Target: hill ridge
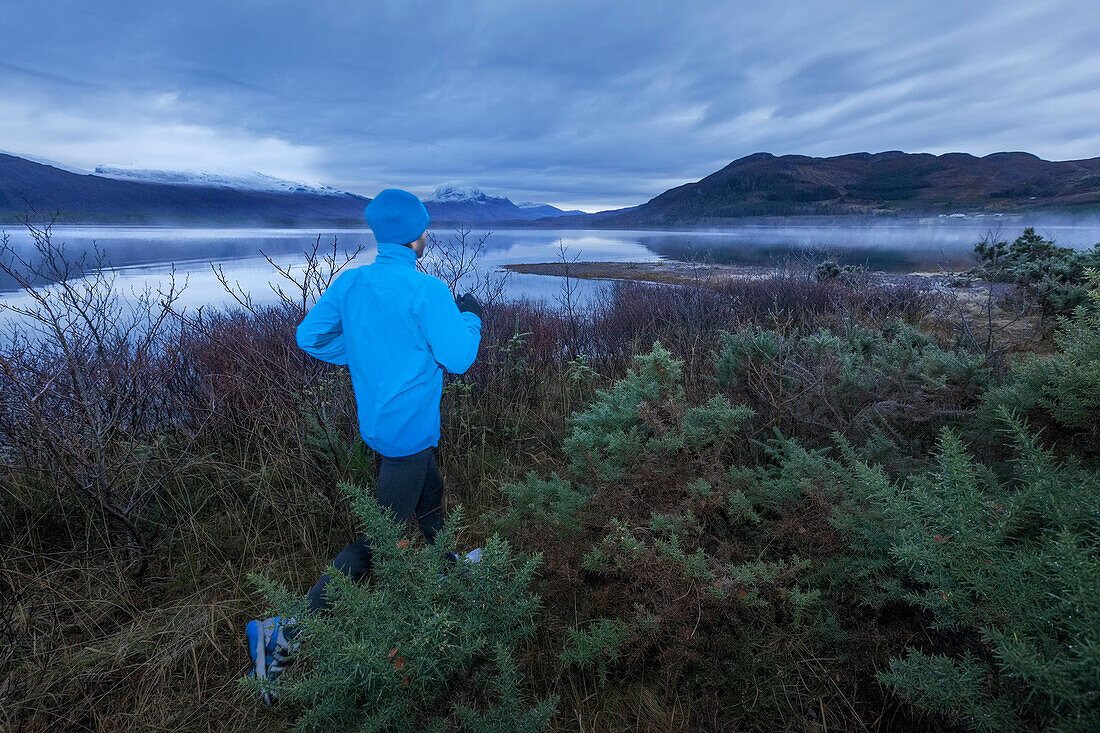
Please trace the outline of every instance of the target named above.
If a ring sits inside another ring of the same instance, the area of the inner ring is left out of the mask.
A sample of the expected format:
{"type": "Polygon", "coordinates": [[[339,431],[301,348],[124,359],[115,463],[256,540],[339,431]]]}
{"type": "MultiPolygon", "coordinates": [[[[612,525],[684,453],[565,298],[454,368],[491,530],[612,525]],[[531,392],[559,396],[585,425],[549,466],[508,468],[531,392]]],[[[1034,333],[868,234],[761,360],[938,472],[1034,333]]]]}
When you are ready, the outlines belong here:
{"type": "Polygon", "coordinates": [[[597,215],[604,223],[664,225],[706,222],[713,219],[776,216],[876,214],[926,214],[969,212],[997,212],[1094,208],[1100,212],[1100,158],[1065,161],[1047,161],[1027,152],[996,152],[981,157],[959,152],[939,154],[886,151],[877,153],[859,152],[827,157],[758,152],[737,159],[697,181],[671,188],[632,210],[603,212],[597,215]]]}

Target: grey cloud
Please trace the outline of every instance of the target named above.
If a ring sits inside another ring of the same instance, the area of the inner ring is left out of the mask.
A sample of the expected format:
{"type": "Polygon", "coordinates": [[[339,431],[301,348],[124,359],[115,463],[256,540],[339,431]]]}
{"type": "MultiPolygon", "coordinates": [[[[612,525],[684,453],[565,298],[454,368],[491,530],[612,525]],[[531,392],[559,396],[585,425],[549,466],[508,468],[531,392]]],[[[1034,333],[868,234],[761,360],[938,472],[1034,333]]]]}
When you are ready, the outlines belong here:
{"type": "MultiPolygon", "coordinates": [[[[368,194],[387,184],[429,189],[440,181],[457,180],[524,198],[604,206],[639,203],[671,185],[703,176],[738,156],[762,150],[820,155],[883,149],[988,152],[1004,146],[1050,157],[1100,155],[1084,121],[1100,116],[1100,11],[1093,3],[959,0],[948,2],[825,0],[813,4],[700,1],[592,2],[576,0],[537,4],[483,0],[460,4],[416,0],[371,2],[195,2],[186,7],[120,0],[106,6],[16,0],[0,20],[0,34],[11,40],[0,53],[0,96],[16,92],[98,121],[117,114],[120,136],[139,126],[181,125],[208,130],[212,140],[271,139],[297,161],[314,160],[322,180],[368,194]],[[138,96],[178,95],[159,104],[118,105],[119,91],[138,96]],[[55,29],[45,47],[18,30],[27,26],[55,29]],[[103,89],[73,86],[85,79],[103,89]],[[29,85],[26,70],[42,73],[29,85]]],[[[98,137],[85,140],[86,157],[110,148],[103,125],[95,125],[98,137]]],[[[66,146],[81,145],[70,124],[66,146]]]]}
{"type": "Polygon", "coordinates": [[[265,95],[275,94],[274,89],[240,80],[231,75],[218,70],[195,65],[182,65],[174,69],[168,68],[167,71],[177,73],[181,82],[214,89],[223,87],[239,91],[253,92],[265,95]]]}
{"type": "Polygon", "coordinates": [[[103,86],[82,80],[71,78],[67,76],[48,72],[0,61],[0,69],[7,73],[27,77],[35,82],[44,82],[63,87],[75,87],[85,89],[99,89],[103,86]]]}

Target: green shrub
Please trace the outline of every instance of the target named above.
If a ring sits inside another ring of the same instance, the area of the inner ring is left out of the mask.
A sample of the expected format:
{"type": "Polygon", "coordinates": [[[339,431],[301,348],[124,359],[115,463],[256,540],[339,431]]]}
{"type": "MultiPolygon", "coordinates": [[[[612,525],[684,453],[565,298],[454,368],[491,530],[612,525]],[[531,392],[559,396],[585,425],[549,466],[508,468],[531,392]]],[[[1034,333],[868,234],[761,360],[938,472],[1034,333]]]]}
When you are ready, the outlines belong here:
{"type": "Polygon", "coordinates": [[[735,705],[759,727],[793,727],[811,702],[831,699],[837,669],[876,687],[876,680],[915,708],[973,728],[1052,727],[1083,730],[1094,724],[1100,604],[1096,587],[1100,482],[1095,471],[1043,452],[1025,430],[1002,413],[1019,457],[1010,468],[972,461],[957,436],[991,377],[980,357],[943,347],[908,323],[893,322],[880,332],[851,324],[837,332],[748,328],[726,334],[713,356],[716,376],[727,393],[691,406],[681,382],[680,362],[658,344],[625,377],[573,417],[565,451],[575,483],[532,476],[506,490],[510,502],[503,510],[512,537],[555,558],[545,574],[567,628],[561,659],[600,678],[641,681],[657,673],[669,683],[711,690],[724,705],[735,705]],[[813,445],[781,434],[748,445],[740,431],[753,413],[737,399],[755,400],[763,415],[779,415],[820,443],[813,445]],[[832,659],[819,673],[807,672],[800,659],[832,659]],[[833,431],[837,426],[865,441],[858,444],[833,431]],[[553,534],[532,531],[558,518],[553,534]],[[768,413],[770,398],[789,411],[768,413]],[[885,465],[868,464],[868,455],[886,457],[885,465]],[[573,504],[566,489],[588,497],[573,504]]]}
{"type": "Polygon", "coordinates": [[[628,571],[646,550],[646,545],[626,523],[616,517],[608,522],[609,530],[602,542],[591,549],[582,562],[582,567],[594,573],[609,569],[613,565],[618,571],[628,571]]]}
{"type": "Polygon", "coordinates": [[[561,656],[565,664],[575,664],[581,667],[594,667],[601,682],[606,681],[609,668],[620,656],[620,649],[630,633],[625,623],[620,620],[610,619],[599,619],[588,624],[582,628],[569,629],[568,634],[568,643],[561,656]]]}
{"type": "Polygon", "coordinates": [[[609,390],[599,392],[588,408],[570,417],[571,432],[563,446],[572,471],[579,476],[610,483],[620,481],[654,459],[669,458],[686,448],[696,454],[722,454],[742,423],[753,415],[752,410],[742,406],[733,406],[725,396],[715,395],[701,406],[687,407],[685,399],[680,360],[676,360],[660,343],[654,343],[651,353],[635,357],[635,367],[609,390]]]}
{"type": "Polygon", "coordinates": [[[609,390],[597,392],[597,398],[587,410],[574,414],[569,421],[572,430],[563,447],[571,462],[571,469],[577,474],[583,476],[593,473],[605,482],[619,480],[647,449],[661,451],[668,449],[654,429],[643,420],[643,412],[649,405],[682,400],[681,361],[673,359],[670,353],[658,343],[654,343],[651,354],[635,357],[635,367],[609,390]]]}
{"type": "Polygon", "coordinates": [[[900,691],[917,706],[955,718],[963,718],[977,730],[1002,731],[1015,728],[1018,721],[1014,720],[1008,701],[1003,698],[991,699],[988,694],[989,666],[967,653],[957,660],[944,655],[930,655],[911,649],[905,657],[893,660],[889,671],[878,674],[879,680],[900,691]]]}
{"type": "Polygon", "coordinates": [[[746,388],[753,364],[780,364],[791,347],[789,340],[782,334],[775,331],[753,326],[748,326],[732,332],[720,331],[721,347],[713,356],[715,374],[720,385],[728,387],[735,386],[746,388]]]}
{"type": "MultiPolygon", "coordinates": [[[[810,564],[765,535],[782,507],[770,514],[753,486],[733,486],[727,461],[749,454],[740,426],[754,413],[718,394],[698,405],[689,405],[681,382],[680,362],[657,343],[650,354],[636,357],[635,368],[571,419],[572,433],[564,442],[572,470],[585,482],[589,494],[577,533],[562,524],[554,539],[537,532],[530,521],[511,522],[512,536],[548,553],[547,584],[564,594],[571,621],[562,660],[593,671],[603,681],[613,669],[624,679],[657,671],[672,682],[699,674],[736,647],[753,647],[745,656],[758,659],[783,630],[800,633],[820,604],[820,592],[798,585],[810,564]]],[[[529,506],[543,506],[542,496],[508,489],[512,503],[501,511],[505,515],[531,516],[529,506]]],[[[545,483],[530,475],[523,484],[545,494],[545,483]]],[[[726,681],[711,674],[704,684],[720,690],[726,681]]],[[[796,490],[791,500],[796,504],[804,495],[796,490]]],[[[744,675],[761,671],[755,666],[744,675]]]]}
{"type": "Polygon", "coordinates": [[[983,277],[995,280],[1019,283],[1031,291],[1038,297],[1044,317],[1066,314],[1086,301],[1088,286],[1086,274],[1088,269],[1100,267],[1100,244],[1084,251],[1060,246],[1038,234],[1029,226],[1012,244],[986,237],[976,245],[974,250],[980,260],[979,271],[983,277]]]}
{"type": "Polygon", "coordinates": [[[526,708],[519,694],[519,676],[511,650],[498,643],[495,647],[495,661],[498,673],[489,680],[488,685],[500,701],[484,711],[462,704],[456,704],[457,715],[464,731],[471,733],[534,733],[545,729],[555,710],[555,699],[541,701],[535,708],[526,708]]]}
{"type": "Polygon", "coordinates": [[[833,463],[825,460],[826,449],[808,450],[795,440],[784,437],[776,431],[776,436],[764,444],[765,457],[769,459],[750,466],[734,466],[727,471],[727,478],[732,490],[727,499],[731,507],[738,506],[754,507],[757,512],[773,517],[782,513],[810,493],[820,494],[832,501],[838,494],[839,479],[833,474],[833,463]]]}
{"type": "Polygon", "coordinates": [[[858,442],[887,439],[910,454],[917,454],[933,440],[937,428],[966,414],[977,405],[981,393],[989,382],[989,373],[981,357],[962,350],[948,350],[910,324],[896,319],[880,331],[849,323],[839,332],[823,330],[804,333],[795,328],[780,332],[751,327],[720,333],[720,347],[711,355],[718,384],[737,401],[745,403],[772,426],[813,444],[824,445],[837,430],[858,442]]]}
{"type": "Polygon", "coordinates": [[[866,273],[866,267],[861,265],[840,265],[837,261],[829,259],[819,263],[815,268],[814,273],[815,278],[820,282],[826,282],[841,279],[849,279],[859,275],[866,273]]]}
{"type": "Polygon", "coordinates": [[[691,553],[684,547],[693,544],[691,537],[700,533],[702,528],[694,514],[690,510],[680,515],[655,513],[650,517],[649,530],[653,539],[653,545],[659,554],[679,565],[684,576],[689,579],[701,582],[712,582],[716,575],[708,568],[709,560],[703,548],[698,547],[691,553]]]}
{"type": "Polygon", "coordinates": [[[1079,305],[1071,318],[1063,320],[1055,339],[1056,351],[1051,357],[1034,357],[1014,366],[1004,385],[990,392],[986,398],[986,404],[994,408],[1003,406],[1024,413],[1042,412],[1055,422],[1069,429],[1086,432],[1094,443],[1100,439],[1100,273],[1094,270],[1089,274],[1094,287],[1090,293],[1090,303],[1079,305]]]}
{"type": "MultiPolygon", "coordinates": [[[[272,581],[254,578],[277,613],[298,619],[300,646],[285,674],[273,685],[281,700],[277,713],[293,721],[298,730],[444,730],[455,715],[476,730],[536,730],[545,725],[553,711],[552,701],[542,701],[530,710],[519,706],[519,682],[514,660],[515,650],[533,631],[539,600],[528,591],[538,559],[517,560],[507,543],[495,537],[486,542],[481,563],[453,566],[442,554],[453,547],[458,514],[453,512],[433,547],[402,542],[404,530],[366,491],[346,485],[365,532],[374,542],[372,582],[358,583],[330,568],[333,579],[326,592],[332,605],[327,613],[306,613],[300,600],[272,581]],[[493,721],[514,721],[497,728],[493,721]]],[[[243,682],[257,691],[263,686],[253,678],[243,682]]]]}
{"type": "Polygon", "coordinates": [[[560,478],[556,472],[551,474],[550,479],[542,479],[532,470],[520,481],[501,485],[500,490],[506,501],[504,510],[497,514],[486,514],[484,520],[506,531],[514,531],[525,525],[535,523],[565,534],[574,533],[580,529],[578,513],[588,499],[587,492],[574,489],[568,480],[560,478]]]}
{"type": "Polygon", "coordinates": [[[680,422],[680,429],[684,445],[699,450],[716,450],[720,452],[737,432],[741,424],[753,416],[753,410],[743,406],[733,406],[725,396],[715,395],[706,404],[685,410],[680,422]]]}
{"type": "Polygon", "coordinates": [[[897,579],[888,593],[930,612],[933,627],[966,638],[969,634],[981,640],[981,653],[950,658],[920,651],[897,661],[879,678],[915,704],[952,715],[973,726],[991,730],[1020,727],[1025,721],[1063,730],[1094,730],[1100,722],[1097,682],[1100,671],[1100,533],[1100,473],[1071,461],[1062,462],[1040,447],[1022,424],[1003,411],[1002,420],[1018,454],[1011,479],[1004,483],[988,468],[972,461],[956,434],[946,429],[940,438],[936,469],[898,485],[849,456],[848,487],[874,509],[855,522],[854,544],[863,546],[858,557],[877,557],[865,572],[868,578],[883,576],[888,556],[897,579]]]}

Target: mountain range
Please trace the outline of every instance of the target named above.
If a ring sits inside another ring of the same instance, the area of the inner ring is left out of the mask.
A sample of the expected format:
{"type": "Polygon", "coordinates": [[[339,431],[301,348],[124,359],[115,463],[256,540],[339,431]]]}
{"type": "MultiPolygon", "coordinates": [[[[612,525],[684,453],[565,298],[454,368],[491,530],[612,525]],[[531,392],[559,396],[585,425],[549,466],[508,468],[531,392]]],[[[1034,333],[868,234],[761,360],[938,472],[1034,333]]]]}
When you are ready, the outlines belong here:
{"type": "Polygon", "coordinates": [[[759,153],[743,157],[699,181],[670,189],[640,206],[590,215],[604,227],[651,227],[716,225],[733,220],[758,217],[877,215],[882,216],[923,216],[940,214],[1025,212],[1029,211],[1100,212],[1100,158],[1060,162],[1043,160],[1029,153],[1005,152],[979,157],[963,153],[936,155],[892,151],[875,154],[857,153],[827,158],[759,153]]]}
{"type": "Polygon", "coordinates": [[[223,180],[223,185],[137,180],[127,177],[116,178],[92,173],[80,173],[6,154],[0,154],[0,221],[18,221],[29,214],[33,219],[56,218],[57,222],[148,224],[218,224],[288,226],[312,224],[359,225],[363,220],[363,208],[369,200],[351,193],[260,189],[236,187],[223,180]]]}
{"type": "MultiPolygon", "coordinates": [[[[825,158],[759,153],[743,157],[698,181],[675,187],[638,206],[589,214],[562,210],[547,204],[519,203],[472,188],[448,184],[441,186],[424,202],[436,224],[502,224],[557,227],[648,228],[719,225],[752,218],[814,216],[915,216],[1043,211],[1070,212],[1100,212],[1100,158],[1051,162],[1023,152],[1003,152],[980,157],[962,153],[936,155],[893,152],[859,153],[825,158]]],[[[287,181],[259,173],[244,176],[102,167],[92,173],[0,153],[0,221],[16,221],[34,209],[65,222],[266,225],[271,226],[362,225],[367,198],[333,188],[287,181]]]]}
{"type": "MultiPolygon", "coordinates": [[[[204,172],[168,171],[101,166],[89,172],[46,161],[0,153],[0,221],[18,221],[29,214],[34,218],[57,216],[57,222],[266,225],[271,226],[362,226],[363,211],[371,199],[326,186],[289,181],[260,173],[236,176],[204,172]]],[[[447,185],[437,188],[433,196],[424,202],[436,225],[534,220],[544,217],[584,214],[580,210],[567,212],[547,204],[515,203],[506,197],[489,195],[478,189],[447,185]]]]}
{"type": "Polygon", "coordinates": [[[473,223],[485,223],[511,221],[534,220],[546,217],[557,217],[571,215],[583,215],[586,213],[578,210],[564,211],[549,204],[527,203],[515,203],[506,197],[490,195],[475,187],[464,187],[451,184],[446,184],[436,188],[432,196],[424,202],[434,220],[473,223]]]}

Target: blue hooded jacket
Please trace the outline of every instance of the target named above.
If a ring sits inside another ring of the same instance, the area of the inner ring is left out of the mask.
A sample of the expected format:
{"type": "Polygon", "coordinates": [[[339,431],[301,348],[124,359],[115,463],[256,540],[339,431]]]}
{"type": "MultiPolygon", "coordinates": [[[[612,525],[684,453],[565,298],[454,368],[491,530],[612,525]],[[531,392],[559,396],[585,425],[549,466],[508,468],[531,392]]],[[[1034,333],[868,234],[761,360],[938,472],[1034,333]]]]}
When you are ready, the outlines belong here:
{"type": "Polygon", "coordinates": [[[297,328],[297,343],[303,350],[322,361],[349,366],[357,407],[360,434],[367,445],[387,457],[407,456],[438,444],[440,435],[440,406],[444,370],[456,374],[464,373],[476,359],[481,337],[481,319],[473,313],[460,312],[446,283],[416,269],[416,254],[410,247],[380,242],[374,263],[338,275],[297,328]]]}

